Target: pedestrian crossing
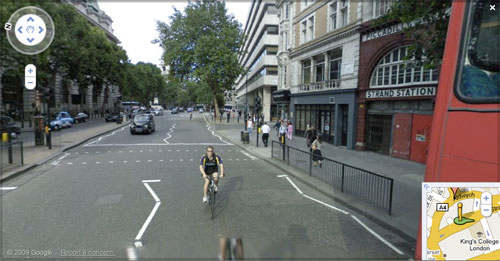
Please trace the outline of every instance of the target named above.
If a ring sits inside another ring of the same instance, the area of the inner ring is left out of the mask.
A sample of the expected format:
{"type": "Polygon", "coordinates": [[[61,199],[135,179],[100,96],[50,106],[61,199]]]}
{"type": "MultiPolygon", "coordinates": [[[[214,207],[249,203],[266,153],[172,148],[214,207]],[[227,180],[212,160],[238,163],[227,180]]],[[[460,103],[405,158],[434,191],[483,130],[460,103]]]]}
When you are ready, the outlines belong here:
{"type": "MultiPolygon", "coordinates": [[[[64,165],[68,166],[71,165],[75,166],[80,165],[115,165],[138,164],[136,163],[147,164],[158,163],[167,164],[174,163],[181,164],[185,162],[197,162],[205,150],[191,149],[176,149],[172,150],[152,149],[141,149],[139,150],[109,150],[81,151],[67,152],[67,157],[63,160],[54,160],[50,165],[59,166],[64,165]],[[116,155],[122,155],[123,159],[103,160],[103,159],[107,153],[112,157],[116,155]],[[147,158],[148,157],[153,155],[157,158],[165,155],[165,159],[152,159],[151,157],[147,158]],[[97,155],[100,157],[95,160],[88,159],[97,155]],[[134,156],[138,158],[144,158],[145,155],[146,159],[130,159],[134,156]],[[181,157],[173,158],[177,155],[181,157]]],[[[222,149],[217,150],[217,154],[221,156],[225,162],[255,161],[259,159],[242,150],[232,149],[222,149]]]]}

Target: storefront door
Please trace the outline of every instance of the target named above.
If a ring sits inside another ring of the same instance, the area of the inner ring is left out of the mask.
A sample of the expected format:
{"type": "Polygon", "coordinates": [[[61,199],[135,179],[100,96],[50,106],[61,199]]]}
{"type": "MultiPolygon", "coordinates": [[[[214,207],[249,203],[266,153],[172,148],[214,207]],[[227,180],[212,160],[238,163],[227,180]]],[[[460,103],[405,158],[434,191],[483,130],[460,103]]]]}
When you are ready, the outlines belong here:
{"type": "Polygon", "coordinates": [[[331,123],[329,122],[330,118],[330,111],[326,111],[323,110],[318,113],[319,118],[318,123],[319,123],[318,130],[320,130],[324,141],[329,142],[331,137],[331,123]]]}
{"type": "Polygon", "coordinates": [[[388,115],[368,114],[367,121],[366,141],[367,149],[373,151],[384,154],[389,155],[390,151],[391,141],[392,115],[388,115]]]}
{"type": "Polygon", "coordinates": [[[344,105],[340,105],[340,107],[342,114],[341,125],[342,123],[341,132],[341,146],[347,146],[348,127],[348,105],[346,104],[342,104],[344,105]]]}

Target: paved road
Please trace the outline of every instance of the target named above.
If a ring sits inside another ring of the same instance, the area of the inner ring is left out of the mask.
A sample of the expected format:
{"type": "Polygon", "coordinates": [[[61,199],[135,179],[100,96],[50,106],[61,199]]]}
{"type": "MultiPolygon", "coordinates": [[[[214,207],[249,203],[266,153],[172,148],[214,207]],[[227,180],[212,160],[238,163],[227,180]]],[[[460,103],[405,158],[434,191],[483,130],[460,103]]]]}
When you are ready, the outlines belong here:
{"type": "Polygon", "coordinates": [[[1,185],[7,190],[1,190],[2,218],[2,258],[8,258],[16,254],[24,257],[45,254],[51,257],[67,257],[71,255],[109,255],[120,259],[149,258],[201,258],[216,259],[219,252],[219,237],[238,237],[242,239],[246,258],[303,258],[408,259],[412,248],[402,239],[343,207],[337,207],[334,202],[294,179],[280,175],[286,174],[212,133],[211,128],[199,114],[194,114],[195,119],[190,121],[187,114],[156,116],[157,131],[150,135],[131,135],[126,127],[91,141],[70,151],[56,160],[1,185]],[[223,158],[227,176],[220,184],[215,219],[210,220],[208,207],[202,204],[202,181],[198,172],[199,160],[207,144],[213,144],[217,153],[223,158]]]}

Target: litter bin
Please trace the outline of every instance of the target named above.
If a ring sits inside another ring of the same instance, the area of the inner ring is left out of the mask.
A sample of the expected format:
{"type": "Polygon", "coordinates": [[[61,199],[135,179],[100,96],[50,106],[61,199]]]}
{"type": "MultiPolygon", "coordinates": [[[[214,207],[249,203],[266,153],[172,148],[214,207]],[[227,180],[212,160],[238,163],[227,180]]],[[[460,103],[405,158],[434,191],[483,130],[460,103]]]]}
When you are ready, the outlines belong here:
{"type": "Polygon", "coordinates": [[[241,140],[243,143],[244,144],[249,144],[249,135],[248,131],[241,131],[241,140]]]}

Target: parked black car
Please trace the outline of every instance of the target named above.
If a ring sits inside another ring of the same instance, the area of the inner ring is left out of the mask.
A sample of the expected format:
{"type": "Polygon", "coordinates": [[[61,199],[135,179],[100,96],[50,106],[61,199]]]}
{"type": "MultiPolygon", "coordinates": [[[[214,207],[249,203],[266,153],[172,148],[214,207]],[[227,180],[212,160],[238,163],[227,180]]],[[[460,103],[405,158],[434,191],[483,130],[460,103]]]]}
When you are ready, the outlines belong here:
{"type": "Polygon", "coordinates": [[[137,133],[147,133],[149,134],[155,131],[155,127],[154,116],[150,114],[138,114],[140,115],[136,115],[131,125],[130,126],[130,133],[133,135],[137,133]]]}
{"type": "Polygon", "coordinates": [[[20,135],[21,133],[21,128],[15,125],[15,121],[11,117],[7,116],[0,116],[0,132],[6,132],[15,133],[13,136],[15,137],[20,135]]]}
{"type": "Polygon", "coordinates": [[[86,122],[87,121],[89,117],[88,114],[81,112],[77,114],[74,118],[75,122],[78,123],[86,122]]]}
{"type": "Polygon", "coordinates": [[[119,113],[112,113],[107,115],[105,119],[106,122],[116,122],[119,118],[123,118],[125,115],[125,113],[121,112],[119,113]]]}

